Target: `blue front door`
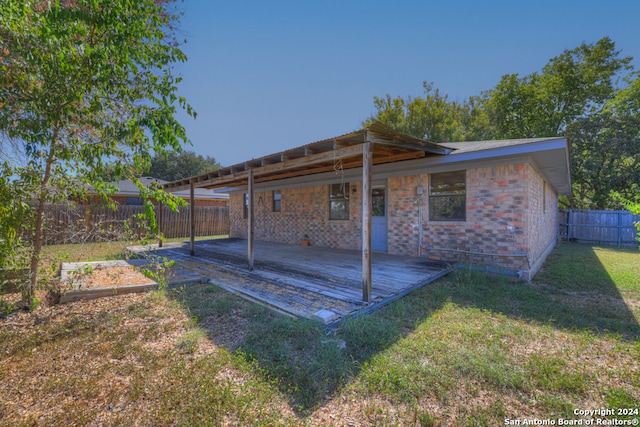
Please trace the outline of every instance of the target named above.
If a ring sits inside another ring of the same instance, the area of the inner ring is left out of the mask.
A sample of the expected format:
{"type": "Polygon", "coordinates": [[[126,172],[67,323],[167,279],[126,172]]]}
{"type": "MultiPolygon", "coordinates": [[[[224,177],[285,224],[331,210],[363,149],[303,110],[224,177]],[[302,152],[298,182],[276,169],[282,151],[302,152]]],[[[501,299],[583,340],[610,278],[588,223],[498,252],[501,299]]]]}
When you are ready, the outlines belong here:
{"type": "Polygon", "coordinates": [[[387,251],[388,247],[387,242],[387,225],[385,187],[374,187],[372,191],[372,249],[378,251],[387,251]]]}

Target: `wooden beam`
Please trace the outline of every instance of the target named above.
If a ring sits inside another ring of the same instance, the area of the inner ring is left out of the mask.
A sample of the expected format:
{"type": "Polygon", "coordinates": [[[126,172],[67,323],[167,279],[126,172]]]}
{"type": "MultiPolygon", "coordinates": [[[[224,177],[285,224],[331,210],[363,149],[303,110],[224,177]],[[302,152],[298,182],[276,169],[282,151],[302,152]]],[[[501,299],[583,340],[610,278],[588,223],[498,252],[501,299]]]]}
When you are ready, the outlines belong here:
{"type": "Polygon", "coordinates": [[[248,210],[247,221],[248,259],[248,269],[251,271],[254,267],[254,184],[253,169],[248,169],[248,210]]]}
{"type": "MultiPolygon", "coordinates": [[[[259,167],[253,169],[253,173],[254,177],[262,177],[266,175],[284,173],[290,169],[303,168],[325,162],[332,162],[336,159],[340,159],[362,154],[363,144],[357,144],[304,157],[287,160],[259,167]]],[[[197,183],[197,188],[208,188],[223,187],[228,185],[246,180],[249,172],[245,171],[237,172],[220,177],[206,180],[197,183]]],[[[172,192],[184,190],[188,188],[187,184],[165,187],[166,191],[172,192]]]]}
{"type": "Polygon", "coordinates": [[[304,157],[297,158],[258,168],[254,170],[254,176],[261,176],[266,174],[285,171],[290,168],[307,167],[319,163],[330,161],[344,157],[362,154],[362,146],[360,145],[351,146],[342,148],[336,150],[332,150],[304,157]]]}
{"type": "Polygon", "coordinates": [[[398,154],[379,156],[381,157],[374,157],[373,163],[376,164],[388,163],[393,162],[413,159],[424,158],[425,156],[425,152],[419,151],[413,151],[411,152],[407,152],[398,154]]]}
{"type": "MultiPolygon", "coordinates": [[[[235,183],[242,180],[246,180],[248,175],[248,171],[243,171],[225,175],[218,177],[214,177],[198,183],[197,188],[217,187],[216,186],[220,187],[235,183]]],[[[171,187],[164,187],[165,191],[170,192],[174,192],[181,191],[189,189],[190,184],[182,184],[171,187]]]]}
{"type": "Polygon", "coordinates": [[[372,298],[372,202],[372,180],[373,158],[372,143],[366,142],[363,146],[362,161],[363,165],[362,176],[362,271],[363,301],[371,304],[372,298]]]}
{"type": "MultiPolygon", "coordinates": [[[[329,166],[320,165],[315,167],[292,171],[284,172],[279,174],[267,175],[255,179],[256,184],[257,183],[267,182],[275,180],[326,172],[335,171],[334,166],[332,162],[329,166]]],[[[374,153],[373,163],[374,165],[398,161],[421,158],[425,157],[425,153],[421,151],[413,151],[400,154],[385,156],[375,156],[379,153],[374,153]]],[[[342,166],[343,170],[360,167],[362,166],[362,160],[360,156],[357,158],[351,157],[347,159],[343,159],[342,166]]]]}
{"type": "Polygon", "coordinates": [[[395,147],[407,148],[407,149],[424,151],[436,154],[448,154],[453,150],[443,146],[439,146],[435,143],[421,142],[416,141],[416,142],[402,140],[393,138],[392,140],[379,135],[367,130],[366,136],[366,140],[381,145],[389,145],[395,147]]]}
{"type": "Polygon", "coordinates": [[[190,203],[189,210],[190,232],[190,255],[193,256],[195,255],[195,202],[194,189],[194,185],[192,182],[190,185],[190,203]]]}

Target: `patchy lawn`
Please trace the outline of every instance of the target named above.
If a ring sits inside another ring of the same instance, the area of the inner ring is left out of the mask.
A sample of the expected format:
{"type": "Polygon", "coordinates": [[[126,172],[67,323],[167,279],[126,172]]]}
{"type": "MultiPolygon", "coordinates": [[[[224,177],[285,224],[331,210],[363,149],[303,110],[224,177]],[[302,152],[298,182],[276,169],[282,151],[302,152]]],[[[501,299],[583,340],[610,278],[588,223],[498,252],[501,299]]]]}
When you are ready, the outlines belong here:
{"type": "Polygon", "coordinates": [[[319,324],[280,316],[211,285],[197,285],[169,291],[123,296],[41,308],[32,313],[16,313],[0,321],[0,425],[282,425],[286,426],[399,425],[505,425],[505,420],[586,419],[573,410],[630,409],[631,414],[595,418],[632,420],[640,405],[640,250],[622,249],[563,243],[553,253],[532,285],[460,270],[372,314],[351,320],[328,337],[319,324]]]}

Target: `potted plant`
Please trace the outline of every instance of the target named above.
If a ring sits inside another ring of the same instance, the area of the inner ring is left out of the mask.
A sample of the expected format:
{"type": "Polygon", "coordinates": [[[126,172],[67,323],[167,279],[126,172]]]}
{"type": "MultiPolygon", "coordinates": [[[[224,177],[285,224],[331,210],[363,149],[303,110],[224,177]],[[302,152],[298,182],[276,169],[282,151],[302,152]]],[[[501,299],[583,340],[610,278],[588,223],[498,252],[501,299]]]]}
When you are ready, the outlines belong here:
{"type": "Polygon", "coordinates": [[[304,247],[309,246],[310,243],[309,238],[309,237],[306,233],[303,237],[303,239],[301,241],[301,245],[304,247]]]}

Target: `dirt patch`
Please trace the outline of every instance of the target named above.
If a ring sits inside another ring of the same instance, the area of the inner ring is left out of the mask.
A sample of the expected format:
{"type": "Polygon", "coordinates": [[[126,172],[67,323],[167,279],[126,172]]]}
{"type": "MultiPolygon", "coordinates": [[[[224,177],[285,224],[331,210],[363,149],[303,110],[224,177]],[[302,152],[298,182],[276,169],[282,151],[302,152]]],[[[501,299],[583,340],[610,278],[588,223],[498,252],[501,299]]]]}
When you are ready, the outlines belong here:
{"type": "Polygon", "coordinates": [[[87,272],[79,271],[70,274],[69,284],[75,289],[92,289],[116,287],[137,284],[152,284],[156,282],[146,276],[134,266],[128,265],[126,266],[118,266],[97,268],[87,272]]]}

